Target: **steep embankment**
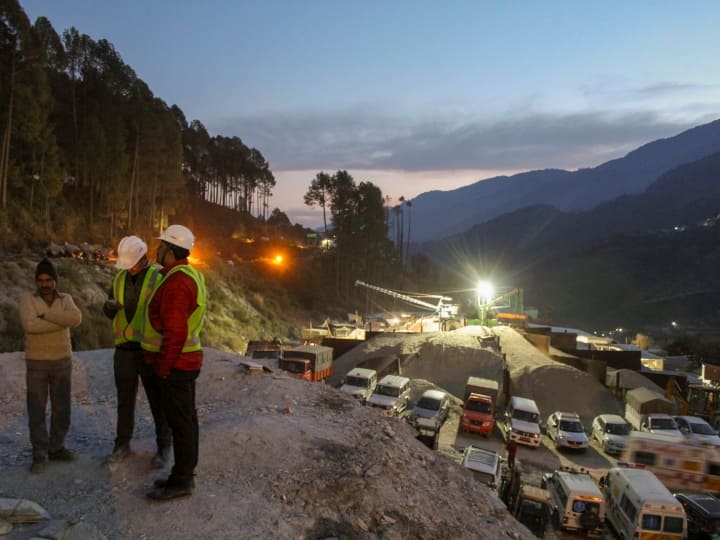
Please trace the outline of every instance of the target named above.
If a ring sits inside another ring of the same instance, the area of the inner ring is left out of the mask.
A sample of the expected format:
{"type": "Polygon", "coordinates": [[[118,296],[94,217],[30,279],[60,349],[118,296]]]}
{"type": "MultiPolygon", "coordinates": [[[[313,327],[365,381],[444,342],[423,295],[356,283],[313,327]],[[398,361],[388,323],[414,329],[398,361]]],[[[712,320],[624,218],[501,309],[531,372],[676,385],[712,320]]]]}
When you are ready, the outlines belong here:
{"type": "MultiPolygon", "coordinates": [[[[400,419],[384,417],[328,385],[309,383],[287,377],[284,372],[249,374],[238,365],[242,357],[209,349],[196,389],[200,425],[200,457],[193,496],[162,504],[150,502],[143,496],[159,473],[148,468],[154,448],[153,422],[141,390],[132,457],[112,468],[102,464],[113,443],[115,395],[112,374],[112,350],[78,352],[73,367],[73,423],[66,443],[82,457],[72,464],[50,463],[44,475],[29,474],[30,453],[24,407],[24,366],[20,353],[0,354],[0,478],[0,497],[25,498],[38,502],[53,516],[55,527],[77,520],[94,525],[109,538],[350,538],[365,539],[532,538],[529,532],[511,518],[500,501],[462,467],[418,442],[412,429],[400,419]]],[[[51,524],[45,522],[10,533],[9,540],[25,538],[51,524]]]]}
{"type": "MultiPolygon", "coordinates": [[[[273,336],[299,337],[299,325],[311,318],[276,281],[264,277],[256,268],[248,278],[248,270],[216,257],[211,257],[198,264],[206,277],[209,300],[206,325],[203,334],[203,341],[207,346],[240,353],[244,352],[248,340],[267,339],[273,336]]],[[[90,262],[72,258],[53,258],[58,271],[58,290],[70,293],[83,313],[83,323],[72,331],[74,350],[96,349],[113,346],[110,321],[102,314],[102,304],[106,299],[116,270],[111,262],[90,262]]],[[[0,262],[0,352],[16,351],[23,349],[23,333],[17,311],[17,301],[24,291],[34,289],[34,267],[44,254],[40,253],[31,258],[20,258],[0,262]]]]}

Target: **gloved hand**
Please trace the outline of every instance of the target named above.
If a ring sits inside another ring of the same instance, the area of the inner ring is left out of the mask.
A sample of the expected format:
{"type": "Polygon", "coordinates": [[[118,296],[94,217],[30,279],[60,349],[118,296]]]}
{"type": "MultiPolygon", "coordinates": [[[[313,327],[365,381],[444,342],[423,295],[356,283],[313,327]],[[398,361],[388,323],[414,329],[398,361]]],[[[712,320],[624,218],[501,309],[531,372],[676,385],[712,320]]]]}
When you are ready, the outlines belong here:
{"type": "Polygon", "coordinates": [[[107,310],[112,311],[116,311],[122,308],[122,304],[120,304],[117,300],[113,299],[108,299],[104,304],[104,309],[107,310]]]}

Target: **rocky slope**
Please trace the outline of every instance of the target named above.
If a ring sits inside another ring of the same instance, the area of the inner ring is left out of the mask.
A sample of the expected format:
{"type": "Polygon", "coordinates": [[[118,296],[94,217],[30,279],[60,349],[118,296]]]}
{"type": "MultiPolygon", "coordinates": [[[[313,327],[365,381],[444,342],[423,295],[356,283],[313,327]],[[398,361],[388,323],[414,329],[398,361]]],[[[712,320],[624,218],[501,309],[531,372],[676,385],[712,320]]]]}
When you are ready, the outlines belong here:
{"type": "Polygon", "coordinates": [[[458,464],[417,442],[413,429],[400,420],[380,416],[377,411],[360,405],[331,386],[290,379],[282,372],[250,374],[239,364],[244,357],[209,349],[198,385],[198,412],[201,426],[200,456],[194,496],[165,503],[153,503],[143,496],[159,473],[148,466],[154,445],[151,417],[141,390],[133,456],[113,468],[102,463],[113,446],[115,393],[112,375],[112,349],[76,353],[73,377],[73,422],[67,443],[82,456],[75,464],[51,464],[42,476],[29,473],[30,453],[24,401],[24,365],[21,352],[0,354],[0,440],[3,450],[0,460],[0,497],[30,499],[42,505],[55,521],[16,526],[7,538],[14,540],[30,538],[42,529],[60,530],[69,523],[93,525],[107,538],[355,538],[360,539],[383,538],[531,538],[529,532],[508,515],[502,503],[458,464]]]}

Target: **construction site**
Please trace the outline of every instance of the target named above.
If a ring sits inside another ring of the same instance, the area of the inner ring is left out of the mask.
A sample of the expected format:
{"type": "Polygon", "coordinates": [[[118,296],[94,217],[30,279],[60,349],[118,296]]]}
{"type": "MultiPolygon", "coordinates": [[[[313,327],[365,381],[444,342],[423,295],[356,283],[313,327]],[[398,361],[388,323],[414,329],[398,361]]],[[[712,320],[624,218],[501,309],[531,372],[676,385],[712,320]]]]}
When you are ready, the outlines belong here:
{"type": "MultiPolygon", "coordinates": [[[[178,503],[177,511],[159,514],[145,503],[141,493],[154,479],[146,466],[154,444],[151,414],[141,395],[134,457],[114,469],[101,468],[112,443],[113,398],[111,349],[76,353],[73,422],[68,442],[82,457],[64,468],[51,467],[46,475],[29,479],[26,464],[28,458],[21,392],[24,369],[21,353],[5,353],[0,370],[0,433],[5,451],[0,459],[5,500],[27,499],[39,503],[53,518],[54,531],[92,522],[108,538],[159,537],[175,530],[191,536],[306,538],[427,538],[532,537],[494,490],[477,481],[461,464],[467,447],[491,450],[504,459],[507,433],[506,408],[512,395],[535,401],[540,425],[555,411],[575,413],[587,430],[599,414],[625,415],[629,394],[643,412],[663,409],[703,415],[713,422],[718,415],[716,378],[711,366],[695,376],[665,369],[657,357],[647,362],[642,351],[617,349],[611,341],[591,336],[577,330],[534,325],[522,311],[522,291],[506,292],[478,302],[477,319],[460,318],[454,302],[447,295],[418,296],[364,284],[368,291],[421,309],[403,325],[384,311],[382,332],[368,317],[307,329],[307,344],[291,344],[275,338],[253,343],[244,356],[207,349],[205,365],[198,383],[198,411],[201,427],[201,445],[196,490],[192,498],[178,503]],[[377,385],[388,375],[410,380],[407,406],[396,417],[341,391],[350,372],[358,369],[373,373],[377,385]],[[460,429],[467,384],[472,377],[496,382],[495,427],[485,435],[460,429]],[[415,407],[428,390],[447,395],[447,411],[431,440],[422,440],[412,421],[415,407]]],[[[541,490],[542,476],[563,467],[583,468],[597,481],[618,461],[593,440],[584,453],[560,451],[545,433],[538,433],[538,447],[519,445],[516,461],[524,483],[541,490]]],[[[17,528],[7,537],[18,540],[42,531],[42,523],[17,528]]]]}

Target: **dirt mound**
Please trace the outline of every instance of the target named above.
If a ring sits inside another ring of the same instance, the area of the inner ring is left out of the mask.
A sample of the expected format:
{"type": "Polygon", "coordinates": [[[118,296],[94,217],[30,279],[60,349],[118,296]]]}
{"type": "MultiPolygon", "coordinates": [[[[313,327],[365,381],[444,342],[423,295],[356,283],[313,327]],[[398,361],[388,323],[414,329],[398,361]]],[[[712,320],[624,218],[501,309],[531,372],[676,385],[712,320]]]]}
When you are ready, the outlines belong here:
{"type": "Polygon", "coordinates": [[[611,392],[586,373],[571,367],[557,364],[541,366],[530,369],[513,379],[513,392],[524,397],[529,397],[535,400],[541,412],[543,421],[554,411],[574,412],[578,414],[586,428],[590,426],[593,419],[597,414],[609,413],[622,415],[623,411],[618,401],[611,392]]]}
{"type": "Polygon", "coordinates": [[[337,359],[334,365],[334,373],[329,382],[337,385],[346,372],[367,359],[379,356],[398,355],[401,359],[401,374],[413,379],[424,379],[462,399],[464,395],[465,384],[469,376],[485,377],[502,382],[503,360],[497,349],[490,343],[484,343],[479,334],[474,335],[465,330],[423,334],[398,334],[380,335],[352,349],[337,359]]]}
{"type": "MultiPolygon", "coordinates": [[[[24,402],[24,364],[21,353],[0,354],[0,440],[3,450],[0,460],[0,497],[25,498],[38,502],[56,519],[92,522],[109,538],[380,538],[531,538],[529,532],[508,516],[502,503],[462,467],[418,442],[413,429],[400,420],[382,416],[328,385],[293,380],[282,373],[247,374],[239,365],[240,356],[209,349],[196,391],[200,426],[200,458],[194,496],[166,503],[152,503],[143,496],[159,473],[148,466],[155,444],[150,413],[141,390],[132,457],[111,468],[102,463],[111,449],[114,434],[115,404],[111,349],[77,353],[73,365],[73,418],[67,444],[82,456],[76,463],[50,464],[44,475],[29,474],[30,451],[24,402]]],[[[31,537],[39,527],[27,525],[8,534],[10,540],[31,537]]]]}

